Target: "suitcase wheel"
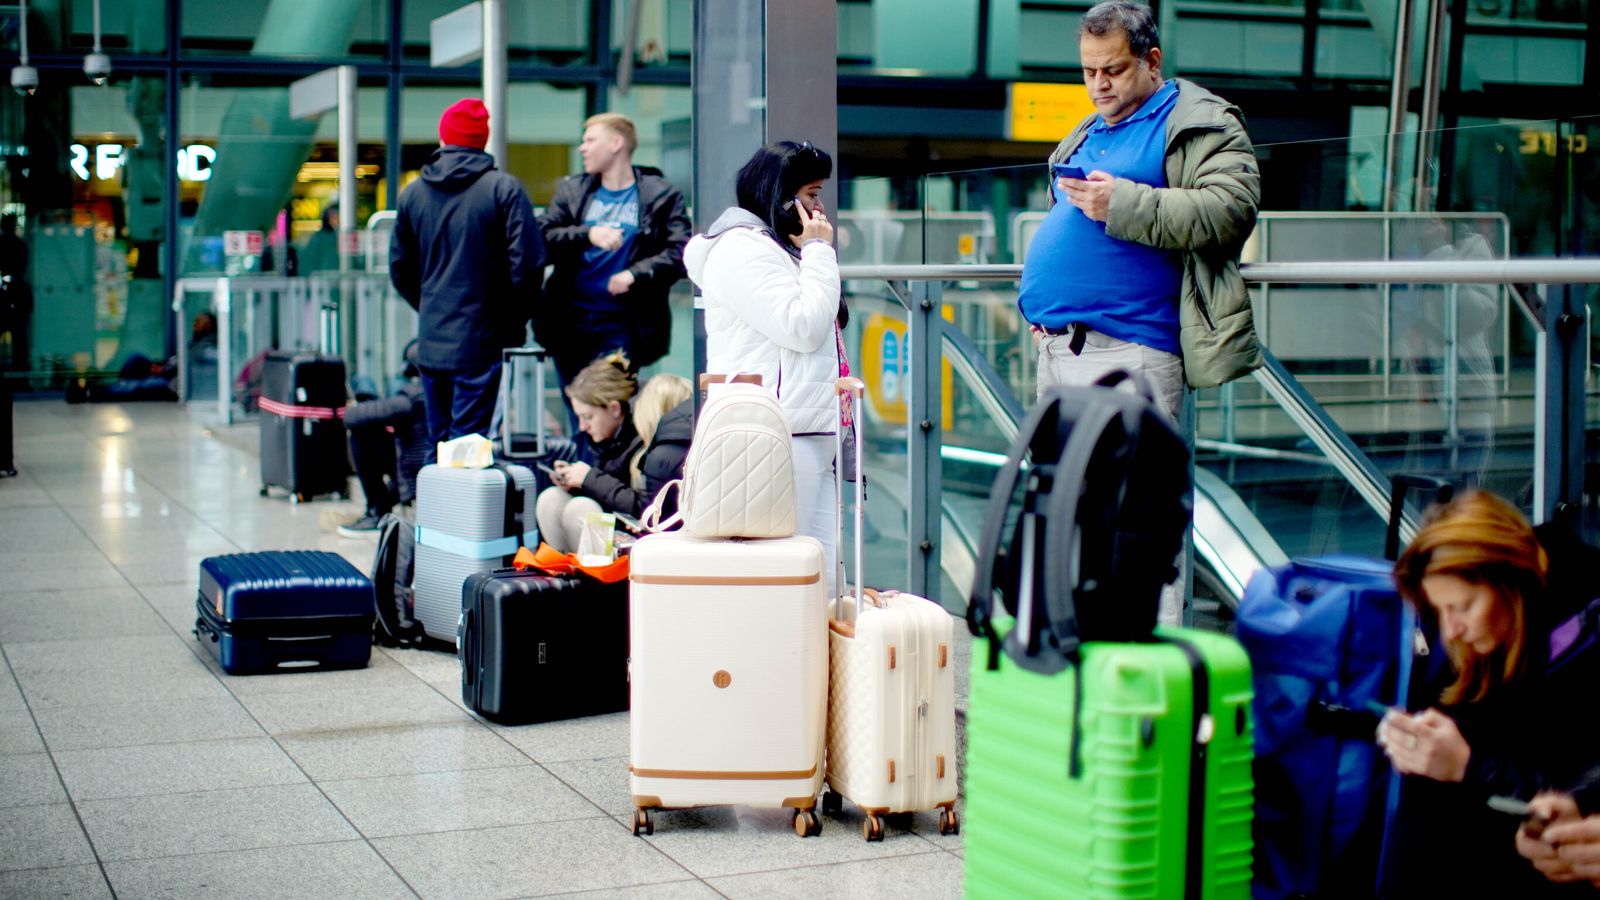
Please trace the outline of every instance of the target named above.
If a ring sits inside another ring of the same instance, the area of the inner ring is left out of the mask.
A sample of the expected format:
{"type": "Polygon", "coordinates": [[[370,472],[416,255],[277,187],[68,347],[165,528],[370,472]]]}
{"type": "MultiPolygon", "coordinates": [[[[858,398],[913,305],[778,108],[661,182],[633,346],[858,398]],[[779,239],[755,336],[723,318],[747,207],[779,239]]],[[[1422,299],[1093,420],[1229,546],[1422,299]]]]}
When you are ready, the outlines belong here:
{"type": "Polygon", "coordinates": [[[797,810],[793,822],[793,826],[797,835],[801,837],[807,837],[820,835],[822,829],[820,819],[813,810],[797,810]]]}
{"type": "Polygon", "coordinates": [[[268,486],[264,485],[259,489],[259,495],[263,497],[269,496],[269,490],[268,486]]]}
{"type": "Polygon", "coordinates": [[[634,836],[645,835],[653,835],[653,823],[647,809],[637,808],[634,811],[633,832],[634,836]]]}
{"type": "Polygon", "coordinates": [[[884,836],[884,822],[878,816],[869,813],[863,822],[862,827],[864,839],[869,842],[875,842],[882,841],[884,836]]]}
{"type": "Polygon", "coordinates": [[[839,793],[830,790],[823,793],[821,799],[821,806],[823,814],[830,816],[837,816],[842,812],[843,806],[843,798],[839,793]]]}
{"type": "Polygon", "coordinates": [[[305,494],[301,492],[292,492],[288,498],[291,504],[299,504],[307,501],[307,498],[305,494]]]}
{"type": "Polygon", "coordinates": [[[954,835],[959,834],[960,828],[959,818],[952,807],[941,807],[939,814],[939,829],[941,835],[954,835]]]}

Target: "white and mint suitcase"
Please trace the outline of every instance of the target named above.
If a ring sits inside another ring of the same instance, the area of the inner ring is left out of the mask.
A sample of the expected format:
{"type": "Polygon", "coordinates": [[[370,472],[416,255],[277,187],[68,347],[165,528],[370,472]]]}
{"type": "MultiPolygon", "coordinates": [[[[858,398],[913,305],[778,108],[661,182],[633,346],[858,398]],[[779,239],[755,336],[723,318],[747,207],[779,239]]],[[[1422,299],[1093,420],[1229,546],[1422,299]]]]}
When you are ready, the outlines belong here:
{"type": "Polygon", "coordinates": [[[521,465],[508,465],[479,469],[445,467],[434,464],[426,466],[419,473],[416,494],[416,527],[414,580],[414,615],[429,637],[454,644],[461,615],[463,583],[469,576],[510,566],[512,558],[521,546],[538,547],[535,515],[536,487],[533,471],[521,465]]]}

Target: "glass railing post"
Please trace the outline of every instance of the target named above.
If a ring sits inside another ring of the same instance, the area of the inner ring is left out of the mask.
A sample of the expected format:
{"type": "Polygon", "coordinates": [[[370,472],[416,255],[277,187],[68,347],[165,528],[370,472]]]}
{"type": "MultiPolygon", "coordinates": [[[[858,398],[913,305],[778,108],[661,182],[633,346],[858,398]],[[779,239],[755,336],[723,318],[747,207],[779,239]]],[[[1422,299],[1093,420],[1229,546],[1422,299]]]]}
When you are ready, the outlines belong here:
{"type": "Polygon", "coordinates": [[[1444,367],[1445,425],[1446,441],[1450,455],[1451,470],[1457,469],[1461,439],[1460,426],[1460,352],[1459,285],[1447,284],[1446,289],[1444,367]]]}
{"type": "Polygon", "coordinates": [[[1546,286],[1542,329],[1537,339],[1535,421],[1536,470],[1534,474],[1534,515],[1537,522],[1549,521],[1568,509],[1581,506],[1583,486],[1585,414],[1584,371],[1585,348],[1581,345],[1586,316],[1580,292],[1570,284],[1546,286]]]}
{"type": "Polygon", "coordinates": [[[219,423],[225,426],[232,424],[232,399],[229,375],[233,370],[232,352],[234,339],[232,325],[230,278],[216,278],[214,289],[213,302],[217,317],[218,350],[217,397],[219,423]]]}
{"type": "Polygon", "coordinates": [[[909,515],[908,520],[907,591],[939,602],[942,487],[941,433],[943,400],[941,396],[942,326],[942,281],[918,281],[912,283],[908,315],[910,370],[907,417],[909,515]]]}

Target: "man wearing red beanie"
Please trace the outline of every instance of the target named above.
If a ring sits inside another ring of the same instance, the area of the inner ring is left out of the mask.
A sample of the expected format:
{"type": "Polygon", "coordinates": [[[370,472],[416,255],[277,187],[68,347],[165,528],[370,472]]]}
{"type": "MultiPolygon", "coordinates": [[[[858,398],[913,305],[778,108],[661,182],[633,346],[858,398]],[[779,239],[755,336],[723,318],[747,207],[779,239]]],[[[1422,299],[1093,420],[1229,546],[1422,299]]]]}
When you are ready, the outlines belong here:
{"type": "Polygon", "coordinates": [[[402,191],[391,246],[390,275],[397,290],[419,313],[417,358],[425,397],[429,431],[429,463],[434,461],[437,442],[476,433],[489,437],[499,384],[501,348],[524,345],[528,321],[537,299],[546,255],[544,243],[528,197],[518,179],[495,168],[495,160],[483,150],[489,136],[489,114],[482,101],[466,97],[444,110],[439,127],[441,145],[422,170],[421,177],[402,191]]]}

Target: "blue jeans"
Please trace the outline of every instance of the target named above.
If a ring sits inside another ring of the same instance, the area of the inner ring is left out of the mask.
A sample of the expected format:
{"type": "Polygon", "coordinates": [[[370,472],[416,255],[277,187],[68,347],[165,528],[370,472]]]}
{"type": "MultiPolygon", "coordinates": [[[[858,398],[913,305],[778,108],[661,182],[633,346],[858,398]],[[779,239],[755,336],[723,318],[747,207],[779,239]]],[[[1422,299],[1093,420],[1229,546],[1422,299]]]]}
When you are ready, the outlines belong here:
{"type": "Polygon", "coordinates": [[[497,360],[479,372],[460,372],[422,369],[421,376],[429,433],[427,463],[437,462],[437,443],[476,433],[492,440],[491,424],[500,385],[501,363],[497,360]]]}

